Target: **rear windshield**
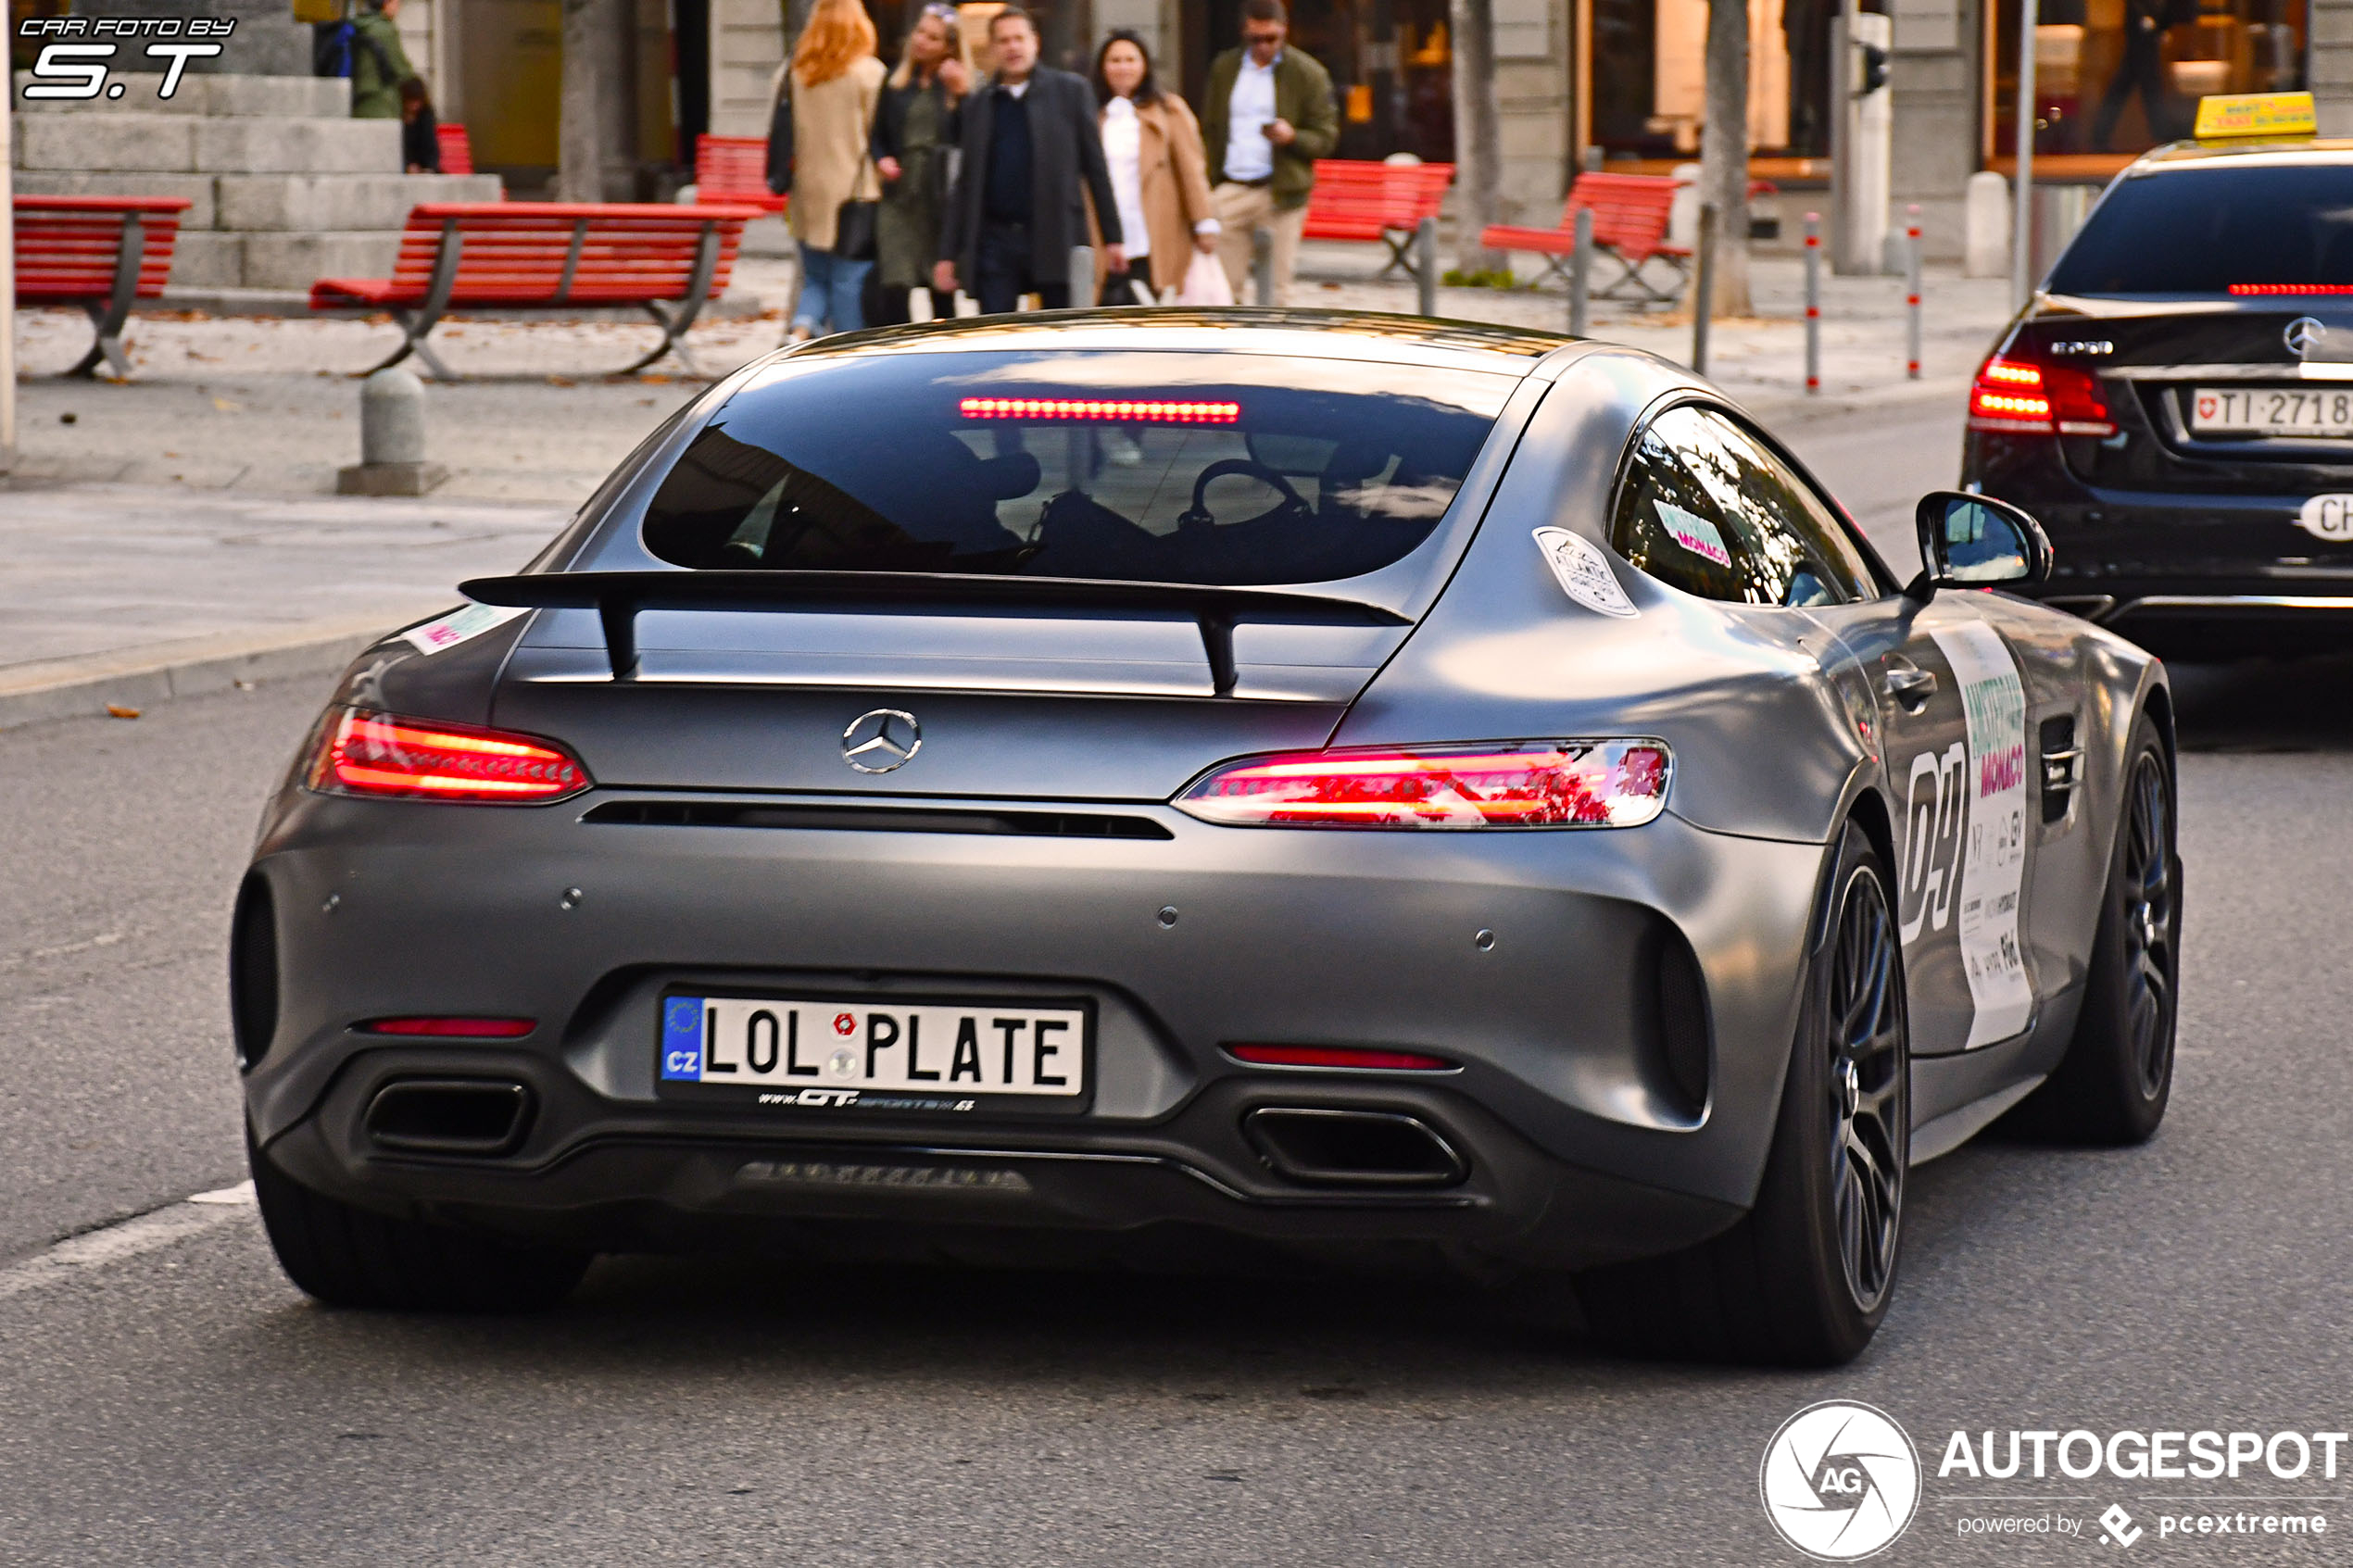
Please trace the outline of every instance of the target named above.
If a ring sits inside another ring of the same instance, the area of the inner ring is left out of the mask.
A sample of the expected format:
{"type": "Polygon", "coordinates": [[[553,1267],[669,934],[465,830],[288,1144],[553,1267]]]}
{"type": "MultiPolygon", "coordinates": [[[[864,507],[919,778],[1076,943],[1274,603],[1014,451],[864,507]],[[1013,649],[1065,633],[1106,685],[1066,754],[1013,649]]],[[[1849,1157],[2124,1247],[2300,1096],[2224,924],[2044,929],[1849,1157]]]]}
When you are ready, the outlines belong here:
{"type": "Polygon", "coordinates": [[[2184,169],[2124,180],[2110,191],[2064,253],[2048,281],[2051,292],[2070,295],[2223,295],[2269,291],[2269,287],[2353,284],[2353,165],[2184,169]]]}
{"type": "Polygon", "coordinates": [[[644,522],[643,540],[657,558],[691,568],[996,573],[1215,584],[1268,584],[1331,581],[1372,571],[1403,558],[1434,531],[1517,378],[1506,374],[1231,354],[1099,352],[863,354],[786,376],[733,398],[686,448],[658,488],[644,522]]]}

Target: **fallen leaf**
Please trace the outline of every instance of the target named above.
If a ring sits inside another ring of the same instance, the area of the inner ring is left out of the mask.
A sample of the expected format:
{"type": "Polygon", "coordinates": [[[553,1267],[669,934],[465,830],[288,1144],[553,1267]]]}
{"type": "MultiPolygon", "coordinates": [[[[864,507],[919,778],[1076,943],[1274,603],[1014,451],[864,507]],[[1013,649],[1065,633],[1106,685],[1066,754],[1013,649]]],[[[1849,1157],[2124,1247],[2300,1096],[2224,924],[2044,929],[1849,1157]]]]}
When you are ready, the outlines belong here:
{"type": "Polygon", "coordinates": [[[211,403],[217,410],[224,412],[243,412],[243,406],[231,400],[218,396],[212,396],[211,403]]]}
{"type": "Polygon", "coordinates": [[[570,377],[552,375],[547,378],[549,384],[557,386],[567,387],[576,384],[574,379],[570,377]]]}
{"type": "Polygon", "coordinates": [[[78,422],[78,414],[71,411],[66,411],[59,415],[59,422],[66,425],[72,425],[78,422]]]}
{"type": "Polygon", "coordinates": [[[128,720],[134,720],[141,717],[142,709],[110,702],[107,707],[107,711],[110,717],[128,720]]]}

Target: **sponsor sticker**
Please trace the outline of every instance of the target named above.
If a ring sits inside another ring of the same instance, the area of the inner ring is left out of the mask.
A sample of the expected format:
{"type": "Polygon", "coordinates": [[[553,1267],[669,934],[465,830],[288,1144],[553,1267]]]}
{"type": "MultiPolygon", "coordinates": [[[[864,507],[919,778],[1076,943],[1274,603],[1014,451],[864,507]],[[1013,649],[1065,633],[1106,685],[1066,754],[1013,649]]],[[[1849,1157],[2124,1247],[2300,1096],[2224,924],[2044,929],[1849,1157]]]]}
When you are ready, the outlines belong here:
{"type": "Polygon", "coordinates": [[[1600,614],[1630,619],[1638,614],[1600,548],[1582,537],[1561,528],[1546,527],[1533,531],[1534,539],[1564,592],[1575,602],[1600,614]]]}
{"type": "Polygon", "coordinates": [[[1983,624],[1964,624],[1931,632],[1960,686],[1967,728],[1966,763],[1961,781],[1968,807],[1957,897],[1959,945],[1975,1011],[1965,1047],[1971,1048],[2011,1037],[2027,1026],[2033,999],[2024,969],[2019,921],[2026,834],[2025,697],[2015,662],[1996,632],[1983,624]]]}
{"type": "Polygon", "coordinates": [[[407,631],[401,636],[422,653],[430,655],[456,646],[488,632],[527,612],[523,608],[470,604],[460,609],[407,631]]]}
{"type": "Polygon", "coordinates": [[[1654,505],[1664,525],[1674,539],[1684,548],[1727,569],[1732,564],[1730,555],[1718,528],[1706,519],[1660,499],[1654,499],[1654,505]]]}

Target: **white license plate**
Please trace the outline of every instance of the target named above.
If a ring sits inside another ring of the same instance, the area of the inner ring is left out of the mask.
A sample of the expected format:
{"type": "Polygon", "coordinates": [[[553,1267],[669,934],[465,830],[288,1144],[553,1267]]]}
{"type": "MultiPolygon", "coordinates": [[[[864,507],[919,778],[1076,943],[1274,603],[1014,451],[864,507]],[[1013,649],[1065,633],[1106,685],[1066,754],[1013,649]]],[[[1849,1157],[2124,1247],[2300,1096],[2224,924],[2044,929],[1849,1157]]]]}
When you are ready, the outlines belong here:
{"type": "Polygon", "coordinates": [[[2194,434],[2231,434],[2333,438],[2353,437],[2353,386],[2320,388],[2196,388],[2191,396],[2190,423],[2194,434]]]}
{"type": "Polygon", "coordinates": [[[1088,1091],[1089,1009],[1082,1002],[1053,1006],[1009,1006],[995,1002],[907,1001],[863,998],[669,995],[662,999],[658,1067],[663,1085],[702,1085],[756,1091],[761,1103],[826,1107],[874,1105],[877,1096],[897,1098],[905,1109],[938,1109],[927,1100],[909,1104],[907,1097],[937,1097],[944,1100],[1034,1098],[1076,1103],[1088,1091]]]}

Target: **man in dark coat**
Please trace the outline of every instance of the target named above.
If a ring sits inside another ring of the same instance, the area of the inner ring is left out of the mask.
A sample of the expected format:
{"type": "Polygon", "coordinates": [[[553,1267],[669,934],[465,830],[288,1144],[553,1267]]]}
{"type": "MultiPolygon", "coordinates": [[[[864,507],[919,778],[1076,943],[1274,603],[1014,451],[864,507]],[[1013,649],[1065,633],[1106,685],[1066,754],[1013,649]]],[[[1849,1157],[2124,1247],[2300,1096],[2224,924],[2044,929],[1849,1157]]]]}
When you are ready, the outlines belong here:
{"type": "Polygon", "coordinates": [[[988,314],[1013,310],[1024,294],[1037,293],[1047,309],[1065,307],[1071,300],[1071,250],[1087,242],[1089,228],[1083,192],[1091,195],[1112,270],[1126,267],[1117,208],[1097,125],[1097,106],[1091,87],[1076,74],[1038,67],[1038,33],[1031,17],[1010,5],[991,19],[990,38],[999,67],[991,80],[962,107],[961,169],[949,200],[934,284],[942,293],[963,286],[988,314]]]}

